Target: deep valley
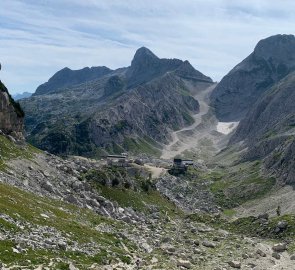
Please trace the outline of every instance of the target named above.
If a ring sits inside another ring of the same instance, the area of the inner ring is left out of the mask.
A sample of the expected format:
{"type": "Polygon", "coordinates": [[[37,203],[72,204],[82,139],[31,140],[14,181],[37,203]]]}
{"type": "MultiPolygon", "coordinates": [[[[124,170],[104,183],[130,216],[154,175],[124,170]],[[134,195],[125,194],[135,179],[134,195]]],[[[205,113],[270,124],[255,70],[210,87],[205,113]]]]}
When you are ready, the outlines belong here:
{"type": "Polygon", "coordinates": [[[295,70],[295,37],[291,35],[277,35],[259,41],[253,52],[232,70],[218,83],[194,68],[188,61],[160,58],[144,46],[137,50],[129,67],[112,70],[104,66],[73,70],[65,68],[57,72],[46,82],[38,87],[32,96],[15,101],[1,81],[0,89],[0,269],[69,269],[200,269],[204,270],[245,269],[295,269],[295,178],[295,70]]]}

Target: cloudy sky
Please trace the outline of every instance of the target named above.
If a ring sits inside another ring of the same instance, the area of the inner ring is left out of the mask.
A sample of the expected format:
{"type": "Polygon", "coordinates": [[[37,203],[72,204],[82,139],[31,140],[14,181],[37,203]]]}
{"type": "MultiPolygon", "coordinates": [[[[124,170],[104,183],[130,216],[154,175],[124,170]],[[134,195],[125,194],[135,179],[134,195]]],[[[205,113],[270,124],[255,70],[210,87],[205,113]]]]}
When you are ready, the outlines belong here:
{"type": "Polygon", "coordinates": [[[104,65],[112,68],[116,68],[129,65],[136,49],[145,45],[160,57],[187,59],[200,71],[218,81],[235,65],[249,54],[259,40],[268,36],[279,33],[295,34],[295,0],[274,1],[270,0],[0,0],[0,60],[2,67],[0,78],[9,88],[12,93],[27,91],[33,92],[38,85],[46,81],[57,71],[66,66],[76,70],[85,66],[95,66],[104,65]]]}

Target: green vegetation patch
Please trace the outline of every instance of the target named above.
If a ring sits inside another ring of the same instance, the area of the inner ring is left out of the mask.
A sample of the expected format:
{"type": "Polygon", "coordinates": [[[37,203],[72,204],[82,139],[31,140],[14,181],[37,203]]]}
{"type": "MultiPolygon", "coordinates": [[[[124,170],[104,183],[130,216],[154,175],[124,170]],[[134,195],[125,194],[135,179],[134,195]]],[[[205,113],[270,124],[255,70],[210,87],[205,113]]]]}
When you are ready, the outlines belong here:
{"type": "Polygon", "coordinates": [[[112,201],[116,201],[121,207],[131,207],[136,211],[148,213],[152,206],[156,206],[163,214],[169,214],[171,215],[180,214],[180,210],[171,202],[160,194],[155,188],[155,184],[146,171],[142,172],[142,168],[132,167],[126,167],[128,168],[113,166],[106,166],[98,170],[90,170],[83,175],[82,177],[93,185],[101,195],[112,201]]]}
{"type": "Polygon", "coordinates": [[[89,269],[90,266],[95,263],[99,265],[107,264],[111,261],[120,259],[121,261],[126,263],[130,263],[130,257],[126,256],[122,252],[118,253],[116,252],[110,253],[105,250],[101,250],[94,255],[90,256],[81,252],[61,251],[42,249],[28,249],[25,251],[20,253],[12,252],[16,245],[14,242],[7,240],[0,240],[0,254],[1,262],[10,265],[19,265],[29,267],[25,269],[35,269],[35,266],[40,265],[47,265],[51,262],[53,262],[51,269],[61,270],[62,269],[69,270],[69,265],[68,261],[73,262],[75,266],[79,267],[79,269],[89,269]]]}
{"type": "Polygon", "coordinates": [[[0,170],[4,170],[6,167],[5,162],[10,159],[21,158],[27,159],[31,159],[34,155],[35,154],[40,152],[41,151],[29,144],[18,145],[13,142],[6,137],[2,135],[0,135],[0,170]]]}
{"type": "Polygon", "coordinates": [[[240,218],[230,223],[226,224],[225,228],[239,234],[248,235],[254,237],[261,237],[285,242],[290,244],[288,249],[290,252],[295,251],[295,242],[294,244],[295,236],[295,215],[284,215],[282,216],[270,218],[267,222],[261,220],[256,217],[249,216],[251,217],[240,218]],[[280,221],[284,221],[288,223],[286,229],[276,231],[277,226],[280,221]]]}
{"type": "Polygon", "coordinates": [[[161,151],[145,140],[140,138],[136,139],[132,138],[125,138],[123,144],[124,149],[135,154],[140,154],[144,153],[159,157],[161,155],[161,151]]]}
{"type": "Polygon", "coordinates": [[[143,192],[138,192],[128,189],[112,188],[104,186],[98,186],[103,196],[113,201],[117,201],[120,206],[125,207],[132,207],[135,211],[144,212],[149,212],[149,206],[153,205],[157,207],[160,211],[164,215],[168,214],[173,216],[177,215],[181,215],[181,211],[171,202],[163,197],[158,191],[154,190],[150,190],[147,192],[141,191],[143,192]]]}
{"type": "Polygon", "coordinates": [[[230,167],[223,170],[216,171],[206,176],[211,179],[212,183],[210,186],[210,191],[214,194],[218,204],[225,208],[232,208],[242,204],[247,201],[262,197],[272,190],[272,189],[275,184],[275,178],[264,177],[261,172],[261,163],[256,161],[257,162],[247,162],[239,164],[235,166],[230,167]]]}
{"type": "Polygon", "coordinates": [[[192,125],[195,121],[193,117],[187,112],[183,111],[182,114],[182,116],[184,120],[187,125],[192,125]]]}

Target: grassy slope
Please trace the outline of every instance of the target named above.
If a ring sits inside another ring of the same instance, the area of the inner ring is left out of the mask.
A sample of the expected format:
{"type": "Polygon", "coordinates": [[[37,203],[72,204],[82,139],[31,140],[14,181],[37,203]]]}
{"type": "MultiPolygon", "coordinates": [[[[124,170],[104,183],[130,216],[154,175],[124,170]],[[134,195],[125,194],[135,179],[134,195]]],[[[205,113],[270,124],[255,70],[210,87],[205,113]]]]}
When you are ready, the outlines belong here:
{"type": "Polygon", "coordinates": [[[98,191],[101,194],[108,199],[116,202],[123,207],[132,207],[136,211],[148,213],[151,205],[156,206],[162,214],[176,215],[181,215],[181,213],[177,207],[171,202],[165,198],[155,189],[153,180],[146,176],[136,174],[133,176],[128,174],[128,172],[125,168],[115,167],[105,167],[100,170],[90,170],[82,176],[94,186],[98,191]],[[110,186],[106,185],[107,179],[112,180],[110,181],[119,179],[117,185],[110,186]],[[132,187],[125,186],[126,181],[130,181],[132,183],[132,187]]]}
{"type": "MultiPolygon", "coordinates": [[[[0,261],[9,265],[26,265],[32,268],[39,264],[48,264],[53,260],[54,266],[50,269],[68,269],[68,263],[72,262],[81,269],[88,269],[93,263],[102,264],[107,264],[111,261],[117,261],[130,262],[130,258],[133,253],[140,254],[133,242],[121,237],[120,232],[127,230],[132,230],[132,225],[128,225],[124,223],[109,219],[99,215],[90,210],[82,209],[70,204],[48,198],[44,198],[8,185],[0,183],[0,213],[9,216],[20,223],[26,225],[22,228],[0,217],[0,233],[4,231],[9,231],[11,235],[19,233],[23,234],[35,227],[46,226],[54,228],[64,236],[68,238],[68,243],[76,242],[82,245],[90,245],[94,242],[100,247],[96,254],[89,256],[79,252],[73,252],[60,250],[30,249],[19,254],[13,252],[13,248],[17,245],[11,240],[0,240],[0,261]],[[107,233],[96,230],[96,226],[103,227],[111,227],[114,233],[107,233]],[[43,218],[45,213],[49,218],[43,218]],[[128,248],[129,252],[124,248],[128,248]]],[[[130,190],[123,190],[116,188],[110,188],[101,186],[102,194],[110,199],[118,202],[120,206],[129,207],[133,207],[136,211],[148,213],[149,209],[149,204],[155,206],[159,209],[161,216],[181,217],[182,213],[171,203],[155,191],[143,192],[137,192],[130,190]]]]}
{"type": "Polygon", "coordinates": [[[261,162],[246,162],[217,171],[211,174],[211,179],[213,182],[210,187],[211,192],[213,192],[219,204],[225,208],[229,208],[234,207],[243,203],[249,200],[260,198],[270,192],[275,184],[275,179],[263,176],[261,172],[261,162]]]}
{"type": "MultiPolygon", "coordinates": [[[[34,230],[40,226],[47,226],[55,229],[68,239],[69,244],[76,242],[81,245],[95,243],[100,247],[96,254],[89,256],[80,252],[73,252],[60,250],[36,249],[34,250],[30,249],[19,254],[12,251],[16,244],[12,239],[0,240],[0,261],[9,265],[26,265],[34,270],[34,265],[43,264],[48,264],[52,259],[54,263],[52,269],[68,269],[68,261],[72,262],[81,269],[88,269],[93,263],[104,264],[110,261],[117,261],[130,262],[130,258],[133,252],[137,253],[137,249],[133,243],[127,240],[116,233],[107,233],[96,230],[96,226],[103,227],[111,227],[113,232],[119,232],[123,230],[132,229],[132,226],[124,223],[103,217],[90,210],[82,209],[70,204],[55,200],[38,196],[3,183],[0,183],[0,214],[9,216],[15,221],[20,224],[25,224],[21,227],[0,217],[0,232],[9,232],[10,235],[14,236],[18,234],[23,235],[34,230]],[[43,214],[50,217],[44,219],[43,214]],[[124,248],[128,248],[129,252],[124,248]]],[[[124,207],[132,207],[137,211],[148,213],[150,204],[156,206],[160,211],[163,216],[167,213],[170,215],[180,215],[179,210],[171,203],[154,190],[145,191],[136,191],[98,186],[103,196],[118,202],[118,204],[124,207]]],[[[0,136],[0,141],[1,169],[6,170],[6,164],[10,159],[19,158],[30,159],[34,159],[34,153],[41,152],[30,145],[19,146],[13,143],[5,137],[0,136]]]]}
{"type": "MultiPolygon", "coordinates": [[[[117,258],[125,259],[126,252],[123,248],[122,243],[132,251],[134,247],[130,242],[120,239],[117,234],[109,233],[101,233],[94,228],[98,225],[103,226],[110,226],[119,229],[124,225],[96,214],[92,210],[83,209],[55,200],[40,197],[35,195],[4,184],[0,184],[0,212],[11,217],[19,222],[30,223],[30,226],[26,226],[22,228],[0,218],[0,231],[7,230],[12,234],[19,232],[30,230],[35,226],[48,226],[54,228],[59,231],[62,235],[67,237],[69,242],[74,241],[82,245],[89,243],[94,242],[100,246],[100,251],[92,256],[88,256],[79,252],[70,252],[59,250],[44,250],[46,249],[34,250],[29,249],[26,253],[14,253],[12,249],[15,245],[14,241],[6,240],[0,240],[0,255],[1,261],[7,264],[31,265],[42,263],[49,263],[50,259],[55,258],[57,263],[57,258],[62,258],[66,263],[69,259],[82,269],[85,269],[94,263],[102,264],[109,260],[113,260],[117,258]],[[40,214],[45,214],[51,218],[45,218],[40,214]]],[[[56,263],[56,269],[60,269],[60,264],[56,263]]]]}
{"type": "MultiPolygon", "coordinates": [[[[22,235],[34,228],[41,226],[48,226],[54,228],[71,241],[74,241],[82,245],[93,241],[100,245],[100,251],[91,257],[78,252],[70,252],[59,250],[55,251],[51,250],[35,250],[29,249],[24,253],[15,253],[12,249],[17,245],[11,240],[0,240],[0,261],[9,265],[26,265],[31,266],[43,263],[48,263],[52,258],[56,259],[55,266],[51,269],[68,269],[67,264],[58,262],[58,258],[66,262],[69,260],[80,266],[80,269],[85,269],[94,263],[100,264],[112,259],[119,258],[124,261],[129,260],[125,255],[126,253],[121,243],[133,250],[134,246],[125,240],[120,239],[117,235],[109,233],[101,233],[94,228],[98,225],[109,225],[118,229],[122,228],[123,224],[103,217],[90,210],[80,208],[55,200],[38,196],[3,183],[0,183],[0,214],[7,215],[17,222],[26,225],[22,228],[0,217],[0,232],[8,231],[12,235],[19,233],[22,235]],[[47,219],[41,216],[41,214],[45,214],[51,217],[47,219]]],[[[33,159],[35,154],[41,151],[28,144],[22,145],[16,145],[4,136],[0,136],[0,169],[5,171],[8,161],[15,158],[33,159]]]]}
{"type": "Polygon", "coordinates": [[[6,162],[10,159],[17,158],[31,159],[35,153],[37,153],[41,151],[34,147],[29,144],[19,145],[17,145],[10,141],[9,139],[2,135],[0,135],[0,170],[4,170],[6,166],[5,163],[6,162]]]}
{"type": "Polygon", "coordinates": [[[170,215],[176,215],[180,216],[182,214],[178,208],[166,199],[162,197],[160,193],[154,190],[151,190],[147,192],[136,192],[132,190],[115,188],[112,188],[100,185],[99,187],[102,193],[102,195],[111,200],[118,202],[120,206],[127,207],[131,207],[137,211],[147,213],[149,209],[149,205],[153,205],[157,206],[161,213],[165,215],[166,213],[170,215]]]}
{"type": "MultiPolygon", "coordinates": [[[[0,240],[0,258],[5,263],[27,265],[47,263],[53,258],[55,262],[53,269],[68,269],[67,260],[73,261],[81,269],[85,269],[94,263],[102,264],[119,258],[123,261],[128,261],[128,253],[123,247],[122,242],[131,251],[135,251],[135,246],[130,242],[123,240],[115,233],[101,233],[94,228],[98,225],[103,226],[111,226],[118,232],[124,228],[124,224],[100,216],[89,210],[83,209],[58,201],[40,197],[35,195],[4,184],[0,184],[0,213],[6,214],[16,220],[28,222],[34,226],[50,226],[60,231],[62,235],[70,235],[70,241],[76,241],[81,244],[93,241],[101,246],[99,253],[89,256],[76,252],[41,250],[29,250],[23,254],[13,253],[12,248],[16,246],[12,240],[0,240]],[[47,214],[51,219],[44,219],[41,214],[47,214]],[[67,263],[57,262],[59,257],[67,263]]],[[[214,169],[209,173],[193,172],[199,174],[200,181],[212,181],[210,189],[216,196],[222,206],[229,209],[225,212],[229,217],[233,214],[230,208],[235,204],[239,204],[249,199],[266,195],[273,185],[273,179],[266,179],[260,176],[260,163],[254,162],[241,164],[234,166],[214,169]],[[250,196],[245,196],[245,186],[254,184],[255,189],[250,196]]],[[[247,234],[251,236],[260,236],[277,240],[290,240],[295,239],[295,221],[292,215],[272,219],[267,227],[263,228],[252,218],[240,219],[235,222],[202,220],[198,216],[197,220],[238,233],[247,234]],[[273,230],[279,220],[287,220],[289,224],[288,229],[280,234],[273,234],[273,230]]],[[[114,188],[98,185],[102,195],[114,201],[125,207],[133,207],[136,211],[149,212],[149,204],[156,205],[162,214],[167,214],[182,217],[181,212],[171,203],[154,190],[147,192],[138,192],[126,189],[114,188]]],[[[16,146],[4,137],[0,136],[0,150],[2,162],[16,157],[31,158],[36,149],[26,146],[22,148],[16,146]]],[[[23,229],[0,218],[0,232],[4,230],[16,233],[23,229]]],[[[294,250],[295,246],[291,244],[290,250],[294,250]]]]}
{"type": "Polygon", "coordinates": [[[233,214],[231,209],[248,201],[266,196],[271,191],[275,184],[275,178],[265,177],[261,171],[261,162],[246,162],[235,165],[227,166],[215,166],[209,170],[205,169],[190,169],[184,178],[188,180],[193,184],[198,184],[202,183],[207,186],[210,192],[214,195],[216,203],[224,209],[226,210],[226,215],[230,216],[233,214]],[[190,174],[195,175],[193,182],[190,179],[190,174]]]}

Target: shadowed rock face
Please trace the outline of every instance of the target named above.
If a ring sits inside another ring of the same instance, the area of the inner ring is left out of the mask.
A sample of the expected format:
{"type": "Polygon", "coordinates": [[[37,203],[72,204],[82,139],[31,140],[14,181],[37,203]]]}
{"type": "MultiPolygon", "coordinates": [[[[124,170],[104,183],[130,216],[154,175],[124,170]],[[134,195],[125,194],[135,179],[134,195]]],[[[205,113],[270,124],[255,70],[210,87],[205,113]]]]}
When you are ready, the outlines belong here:
{"type": "Polygon", "coordinates": [[[24,114],[21,108],[18,103],[15,102],[9,94],[7,89],[1,81],[0,82],[0,129],[4,134],[13,136],[14,138],[18,140],[22,140],[23,138],[23,120],[24,114]]]}
{"type": "Polygon", "coordinates": [[[263,159],[266,167],[269,171],[274,173],[279,176],[280,181],[283,183],[295,184],[295,158],[294,160],[295,147],[295,71],[270,88],[249,112],[239,125],[235,133],[231,139],[231,143],[236,143],[243,140],[249,149],[244,156],[244,159],[249,160],[263,159]]]}
{"type": "Polygon", "coordinates": [[[295,37],[292,35],[276,35],[260,41],[255,48],[253,53],[251,53],[248,57],[235,67],[225,76],[214,90],[211,96],[211,104],[215,109],[218,120],[227,122],[236,121],[243,119],[251,107],[263,94],[266,91],[277,82],[295,69],[295,37]]]}
{"type": "Polygon", "coordinates": [[[71,85],[61,85],[57,79],[64,71],[57,72],[48,82],[40,87],[48,86],[50,82],[58,83],[58,87],[51,83],[49,92],[38,91],[33,97],[21,101],[26,113],[26,128],[29,141],[41,148],[57,154],[63,154],[96,155],[101,149],[116,153],[127,151],[158,153],[162,143],[169,142],[170,131],[192,124],[193,120],[191,115],[199,112],[199,102],[192,97],[197,92],[211,85],[212,80],[193,68],[188,61],[183,61],[176,59],[160,59],[146,48],[140,48],[135,54],[130,67],[114,70],[96,79],[73,85],[74,80],[71,76],[71,85]],[[190,92],[193,87],[194,93],[190,92]]]}

